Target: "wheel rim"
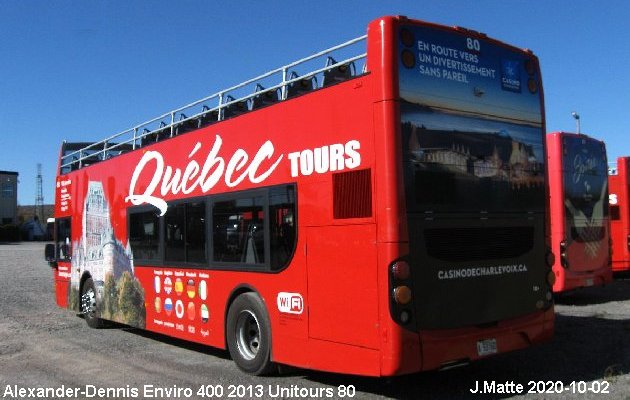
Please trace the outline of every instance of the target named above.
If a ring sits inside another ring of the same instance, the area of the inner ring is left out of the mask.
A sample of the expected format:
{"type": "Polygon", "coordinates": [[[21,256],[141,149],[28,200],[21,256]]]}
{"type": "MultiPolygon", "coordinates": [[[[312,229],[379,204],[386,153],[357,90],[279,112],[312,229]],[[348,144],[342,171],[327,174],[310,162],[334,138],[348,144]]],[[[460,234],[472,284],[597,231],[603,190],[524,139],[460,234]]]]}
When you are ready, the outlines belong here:
{"type": "Polygon", "coordinates": [[[239,314],[236,326],[236,341],[239,352],[244,359],[251,360],[255,358],[260,348],[260,328],[259,323],[255,315],[250,310],[244,310],[239,314]]]}
{"type": "Polygon", "coordinates": [[[96,307],[96,297],[93,288],[88,288],[82,296],[81,303],[81,308],[82,312],[87,318],[91,319],[95,317],[96,307]]]}

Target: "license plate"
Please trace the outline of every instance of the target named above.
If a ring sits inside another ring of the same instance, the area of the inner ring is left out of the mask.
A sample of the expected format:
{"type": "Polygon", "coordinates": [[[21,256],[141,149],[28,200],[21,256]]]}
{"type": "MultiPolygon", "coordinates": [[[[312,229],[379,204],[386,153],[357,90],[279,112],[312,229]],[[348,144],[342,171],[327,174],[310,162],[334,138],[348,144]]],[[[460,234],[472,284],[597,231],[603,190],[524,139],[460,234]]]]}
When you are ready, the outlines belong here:
{"type": "Polygon", "coordinates": [[[477,347],[479,357],[480,356],[484,356],[497,353],[497,346],[496,339],[485,339],[487,340],[482,340],[477,342],[477,347]]]}
{"type": "Polygon", "coordinates": [[[594,285],[594,281],[593,278],[589,278],[587,279],[586,280],[586,286],[592,286],[594,285]]]}

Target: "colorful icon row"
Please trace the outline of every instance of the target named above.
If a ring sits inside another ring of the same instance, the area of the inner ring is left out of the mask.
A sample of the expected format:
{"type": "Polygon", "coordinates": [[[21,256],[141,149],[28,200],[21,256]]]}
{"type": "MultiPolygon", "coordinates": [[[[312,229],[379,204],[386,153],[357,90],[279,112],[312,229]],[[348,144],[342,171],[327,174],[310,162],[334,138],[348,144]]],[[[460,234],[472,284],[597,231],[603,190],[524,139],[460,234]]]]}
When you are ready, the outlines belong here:
{"type": "MultiPolygon", "coordinates": [[[[197,315],[197,310],[195,304],[190,301],[185,308],[183,300],[176,300],[174,305],[171,298],[167,298],[162,302],[161,297],[156,297],[154,303],[155,312],[159,314],[163,311],[167,316],[171,316],[174,310],[176,318],[183,319],[185,314],[190,321],[194,321],[197,315]]],[[[206,323],[209,319],[209,309],[204,303],[200,307],[199,312],[202,322],[206,323]]]]}
{"type": "Polygon", "coordinates": [[[202,279],[196,287],[194,279],[187,279],[185,287],[184,286],[184,281],[180,278],[176,278],[174,284],[171,277],[165,277],[162,283],[161,276],[154,276],[154,290],[156,294],[164,293],[170,295],[174,291],[177,296],[181,296],[185,290],[188,298],[193,299],[198,294],[200,299],[205,301],[207,298],[207,282],[202,279]]]}

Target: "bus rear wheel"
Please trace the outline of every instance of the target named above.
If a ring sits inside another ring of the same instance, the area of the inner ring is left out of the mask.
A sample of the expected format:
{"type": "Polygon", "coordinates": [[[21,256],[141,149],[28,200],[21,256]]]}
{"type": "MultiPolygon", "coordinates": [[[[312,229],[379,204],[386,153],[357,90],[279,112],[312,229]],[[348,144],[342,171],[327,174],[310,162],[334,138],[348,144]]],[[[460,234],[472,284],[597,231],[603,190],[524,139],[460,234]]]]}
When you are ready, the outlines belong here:
{"type": "Polygon", "coordinates": [[[89,278],[83,283],[80,301],[81,312],[88,326],[92,328],[102,328],[104,324],[103,320],[98,317],[98,309],[96,299],[96,292],[94,283],[92,278],[89,278]]]}
{"type": "Polygon", "coordinates": [[[271,362],[271,332],[270,323],[264,303],[258,295],[250,292],[242,294],[235,299],[228,311],[226,327],[227,343],[230,354],[235,363],[243,371],[255,375],[267,375],[277,371],[275,364],[271,362]]]}

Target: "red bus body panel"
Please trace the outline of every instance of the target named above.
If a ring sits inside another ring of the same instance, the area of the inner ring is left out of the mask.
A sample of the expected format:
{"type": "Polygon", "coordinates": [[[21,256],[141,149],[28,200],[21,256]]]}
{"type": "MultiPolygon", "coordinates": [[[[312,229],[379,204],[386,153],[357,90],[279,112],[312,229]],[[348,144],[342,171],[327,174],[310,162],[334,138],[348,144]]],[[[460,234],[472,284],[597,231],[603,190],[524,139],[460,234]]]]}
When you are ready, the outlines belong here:
{"type": "MultiPolygon", "coordinates": [[[[283,271],[269,273],[215,269],[185,268],[175,265],[135,265],[132,270],[143,291],[147,330],[220,348],[226,348],[225,327],[228,307],[236,295],[244,291],[257,291],[265,304],[271,323],[273,361],[326,371],[376,376],[389,376],[436,368],[456,361],[478,359],[476,342],[491,337],[496,338],[500,354],[550,339],[553,332],[553,308],[488,327],[417,333],[404,329],[392,320],[389,308],[388,265],[408,249],[401,166],[400,128],[397,95],[394,38],[399,17],[386,17],[373,21],[368,28],[368,74],[183,134],[57,177],[55,217],[72,217],[72,243],[81,243],[84,237],[85,211],[90,182],[100,182],[108,208],[113,238],[121,255],[128,247],[128,210],[133,196],[151,195],[167,201],[226,193],[294,182],[297,188],[297,242],[292,260],[283,271]],[[367,218],[333,219],[333,175],[354,169],[370,171],[372,213],[367,218]],[[341,169],[306,173],[294,154],[310,150],[329,151],[332,145],[346,146],[349,142],[359,142],[360,164],[351,164],[348,153],[340,163],[341,169]],[[301,297],[304,306],[288,313],[279,306],[281,292],[301,297]],[[206,167],[206,179],[218,178],[208,189],[195,180],[206,167]],[[176,170],[181,180],[169,186],[176,170]]],[[[56,297],[59,307],[69,307],[71,264],[60,262],[56,278],[56,297]]]]}
{"type": "Polygon", "coordinates": [[[621,272],[630,270],[630,206],[629,202],[630,190],[630,184],[628,172],[630,157],[618,157],[617,162],[616,175],[609,175],[609,185],[611,216],[611,233],[613,250],[612,251],[612,268],[614,272],[621,272]]]}
{"type": "MultiPolygon", "coordinates": [[[[595,140],[584,135],[561,132],[555,132],[547,135],[548,166],[549,176],[551,219],[551,236],[553,252],[557,255],[553,269],[556,276],[556,281],[553,288],[554,292],[561,292],[583,287],[602,285],[612,282],[609,246],[610,228],[608,218],[604,218],[602,225],[604,232],[604,236],[601,240],[593,242],[583,242],[567,239],[571,236],[566,221],[566,207],[567,197],[564,179],[573,166],[563,166],[563,138],[584,138],[590,141],[595,140]],[[562,241],[569,242],[565,253],[568,267],[563,266],[561,245],[562,241]]],[[[605,153],[600,161],[605,163],[605,153]]]]}
{"type": "Polygon", "coordinates": [[[58,306],[64,308],[68,308],[68,294],[70,282],[69,276],[69,272],[71,267],[69,263],[58,262],[57,267],[53,269],[54,278],[55,286],[55,299],[58,306]]]}

